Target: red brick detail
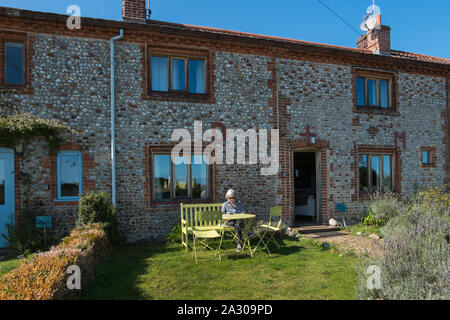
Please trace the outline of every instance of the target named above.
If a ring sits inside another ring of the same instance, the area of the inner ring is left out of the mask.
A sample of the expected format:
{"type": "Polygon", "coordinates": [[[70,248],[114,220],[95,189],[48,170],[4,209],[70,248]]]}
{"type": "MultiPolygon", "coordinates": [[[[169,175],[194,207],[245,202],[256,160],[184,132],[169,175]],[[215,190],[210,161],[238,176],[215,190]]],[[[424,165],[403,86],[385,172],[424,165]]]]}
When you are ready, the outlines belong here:
{"type": "Polygon", "coordinates": [[[322,188],[321,193],[321,202],[322,222],[328,221],[327,197],[328,183],[327,154],[328,142],[316,138],[316,144],[311,144],[309,139],[290,140],[286,138],[289,132],[287,126],[291,122],[291,117],[287,110],[287,106],[291,104],[290,99],[279,95],[278,91],[276,61],[277,56],[272,55],[271,60],[268,64],[268,71],[271,72],[271,79],[268,80],[268,88],[272,91],[272,95],[268,102],[268,106],[273,110],[270,122],[274,129],[279,129],[280,138],[279,149],[279,167],[278,179],[280,183],[277,190],[278,199],[277,204],[283,207],[283,221],[292,225],[295,219],[294,209],[295,203],[294,193],[293,156],[294,149],[306,147],[313,148],[320,152],[321,156],[321,184],[322,188]]]}
{"type": "Polygon", "coordinates": [[[33,94],[32,84],[33,80],[33,75],[32,71],[34,66],[32,58],[34,54],[33,48],[34,40],[34,34],[29,33],[29,34],[21,32],[9,31],[0,31],[0,93],[6,92],[18,94],[33,94]],[[15,42],[23,44],[23,71],[24,84],[18,85],[5,84],[5,42],[15,42]]]}
{"type": "Polygon", "coordinates": [[[406,132],[398,133],[400,132],[396,132],[398,131],[394,132],[394,146],[396,149],[400,141],[401,143],[401,144],[404,150],[406,150],[407,142],[406,132]]]}
{"type": "Polygon", "coordinates": [[[119,33],[120,29],[124,29],[125,35],[124,41],[163,46],[169,43],[178,44],[209,50],[230,52],[246,54],[255,54],[263,56],[272,56],[275,52],[280,58],[293,59],[322,63],[337,64],[347,66],[356,65],[393,70],[399,72],[403,72],[430,75],[447,76],[450,70],[450,65],[433,63],[433,62],[405,59],[393,56],[374,55],[365,50],[354,49],[328,45],[314,44],[302,41],[264,36],[250,35],[244,33],[156,21],[151,21],[147,23],[129,23],[102,19],[82,18],[82,30],[69,30],[66,26],[67,16],[7,8],[0,8],[0,30],[13,30],[34,33],[39,29],[39,33],[53,34],[57,33],[61,36],[68,36],[108,40],[119,33]]]}
{"type": "Polygon", "coordinates": [[[123,20],[128,21],[140,21],[144,22],[146,20],[147,14],[146,8],[146,4],[145,0],[123,0],[122,3],[122,14],[123,20]]]}
{"type": "Polygon", "coordinates": [[[376,136],[379,131],[380,130],[376,127],[371,126],[367,131],[370,136],[372,137],[376,136]]]}
{"type": "Polygon", "coordinates": [[[391,28],[387,26],[381,26],[381,29],[374,29],[370,31],[365,35],[362,35],[357,41],[357,45],[359,49],[371,50],[373,52],[378,52],[386,54],[390,54],[391,48],[390,34],[391,28]]]}
{"type": "Polygon", "coordinates": [[[320,152],[321,180],[321,190],[317,190],[321,197],[321,203],[320,207],[321,211],[321,216],[319,220],[323,223],[327,222],[329,218],[328,213],[328,175],[327,160],[328,142],[324,140],[318,140],[317,138],[315,144],[308,143],[308,141],[304,139],[298,140],[283,140],[280,141],[280,170],[278,178],[281,182],[278,188],[278,195],[281,196],[281,201],[277,204],[283,206],[283,220],[292,225],[295,219],[294,209],[295,205],[294,191],[293,154],[294,151],[301,151],[302,148],[308,148],[308,150],[315,150],[316,152],[320,152]]]}
{"type": "Polygon", "coordinates": [[[351,166],[351,170],[354,174],[354,178],[352,178],[351,183],[352,187],[355,192],[352,196],[352,201],[362,200],[366,200],[370,197],[368,193],[360,192],[359,187],[359,154],[391,154],[394,158],[394,191],[399,194],[401,194],[402,170],[401,153],[401,149],[398,147],[387,146],[371,145],[359,145],[351,150],[351,156],[353,157],[354,161],[351,166]]]}
{"type": "MultiPolygon", "coordinates": [[[[89,176],[94,168],[94,158],[90,156],[88,151],[81,146],[77,144],[73,143],[65,143],[60,147],[59,151],[82,151],[82,171],[83,195],[89,192],[95,190],[95,180],[89,179],[89,176]]],[[[49,156],[44,159],[43,167],[49,170],[49,179],[44,182],[48,185],[51,198],[51,202],[46,204],[47,206],[56,205],[78,205],[78,201],[56,201],[58,196],[57,193],[57,155],[49,156]]]]}
{"type": "MultiPolygon", "coordinates": [[[[156,202],[152,200],[152,153],[170,153],[172,149],[177,143],[166,144],[160,143],[162,144],[149,144],[143,147],[144,157],[144,195],[144,201],[146,208],[159,207],[167,207],[167,211],[172,211],[175,206],[178,210],[180,202],[187,203],[214,203],[218,197],[216,187],[217,175],[216,164],[214,164],[209,167],[209,183],[210,199],[206,200],[185,200],[163,201],[156,202]]],[[[194,154],[194,147],[192,146],[191,152],[194,154]]],[[[204,144],[202,150],[207,146],[204,144]]]]}
{"type": "Polygon", "coordinates": [[[420,159],[421,167],[424,168],[437,168],[437,147],[420,146],[420,159]],[[423,151],[427,151],[431,153],[430,154],[432,160],[430,164],[423,163],[422,153],[423,151]]]}
{"type": "Polygon", "coordinates": [[[358,113],[380,114],[383,115],[387,114],[396,116],[400,115],[398,110],[399,100],[399,93],[398,74],[393,71],[389,71],[382,69],[375,69],[368,67],[353,66],[351,70],[352,70],[353,104],[353,112],[358,113]],[[360,76],[365,77],[371,76],[377,78],[388,78],[391,82],[391,108],[384,108],[369,106],[357,106],[356,89],[356,78],[360,76]]]}
{"type": "Polygon", "coordinates": [[[444,136],[443,141],[445,153],[444,151],[444,160],[443,167],[445,174],[444,185],[446,186],[446,190],[450,192],[450,77],[446,77],[446,110],[442,112],[441,116],[444,121],[444,125],[441,127],[444,132],[444,136]]]}

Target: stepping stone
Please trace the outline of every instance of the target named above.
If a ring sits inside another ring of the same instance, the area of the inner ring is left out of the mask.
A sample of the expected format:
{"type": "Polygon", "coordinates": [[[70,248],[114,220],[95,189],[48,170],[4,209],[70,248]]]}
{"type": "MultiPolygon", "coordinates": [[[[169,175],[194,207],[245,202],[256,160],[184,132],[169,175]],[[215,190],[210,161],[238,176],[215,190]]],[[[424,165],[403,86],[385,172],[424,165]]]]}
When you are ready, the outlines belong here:
{"type": "Polygon", "coordinates": [[[322,232],[318,233],[313,233],[305,234],[306,237],[315,238],[335,237],[338,237],[347,236],[348,234],[340,232],[322,232]]]}

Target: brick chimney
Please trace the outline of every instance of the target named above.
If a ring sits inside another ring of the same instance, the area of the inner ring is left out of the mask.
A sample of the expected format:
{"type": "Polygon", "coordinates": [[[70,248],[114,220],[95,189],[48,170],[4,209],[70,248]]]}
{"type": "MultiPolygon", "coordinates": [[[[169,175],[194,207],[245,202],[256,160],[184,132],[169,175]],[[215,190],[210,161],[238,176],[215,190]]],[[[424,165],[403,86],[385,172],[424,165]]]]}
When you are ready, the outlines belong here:
{"type": "Polygon", "coordinates": [[[145,0],[123,0],[122,11],[122,17],[124,21],[140,22],[144,22],[146,21],[147,13],[146,7],[145,0]]]}
{"type": "Polygon", "coordinates": [[[369,30],[366,34],[360,37],[357,42],[358,49],[367,49],[372,50],[373,53],[384,55],[390,55],[391,49],[390,33],[391,29],[389,26],[385,26],[381,24],[381,15],[376,15],[377,22],[377,26],[373,30],[369,30]]]}

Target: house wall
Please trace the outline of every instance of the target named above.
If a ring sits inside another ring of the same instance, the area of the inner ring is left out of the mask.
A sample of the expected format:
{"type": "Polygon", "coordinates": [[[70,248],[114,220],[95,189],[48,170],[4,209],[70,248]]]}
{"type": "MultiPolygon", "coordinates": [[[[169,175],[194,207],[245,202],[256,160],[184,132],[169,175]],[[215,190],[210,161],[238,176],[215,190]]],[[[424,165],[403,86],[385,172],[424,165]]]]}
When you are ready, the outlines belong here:
{"type": "Polygon", "coordinates": [[[312,132],[316,133],[318,139],[328,141],[326,169],[328,173],[327,183],[328,187],[327,217],[331,218],[335,212],[335,203],[345,203],[350,215],[361,215],[368,206],[367,198],[358,194],[358,187],[353,182],[358,181],[357,156],[354,152],[357,146],[367,146],[395,148],[395,132],[406,132],[406,150],[398,140],[401,176],[399,176],[401,193],[409,197],[418,189],[427,187],[444,185],[445,173],[445,140],[443,128],[445,120],[440,114],[446,110],[445,78],[402,73],[398,73],[398,112],[393,114],[355,113],[352,89],[352,72],[351,67],[286,59],[279,59],[277,67],[277,75],[280,89],[279,93],[281,98],[286,100],[286,119],[289,139],[296,140],[301,138],[300,133],[305,132],[306,126],[310,126],[312,132]],[[420,146],[437,146],[437,166],[424,168],[420,164],[420,146]]]}
{"type": "MultiPolygon", "coordinates": [[[[201,47],[210,51],[212,99],[206,102],[194,102],[181,99],[158,100],[146,98],[146,47],[134,34],[117,43],[116,68],[117,206],[121,233],[130,242],[152,239],[166,235],[179,220],[179,204],[157,205],[151,201],[149,151],[153,146],[168,146],[173,129],[186,128],[193,134],[194,119],[203,121],[203,131],[210,128],[212,122],[221,122],[228,128],[281,129],[280,172],[273,176],[260,176],[260,165],[215,165],[212,170],[213,188],[213,202],[222,202],[227,188],[234,188],[247,210],[257,214],[259,220],[267,217],[269,207],[283,205],[287,225],[293,221],[293,200],[292,151],[308,146],[300,134],[309,126],[319,139],[314,147],[321,151],[322,175],[322,223],[334,215],[336,203],[345,203],[353,216],[360,216],[367,206],[367,201],[358,194],[357,148],[362,145],[392,148],[398,152],[401,169],[398,177],[402,193],[409,196],[417,188],[436,185],[442,187],[448,171],[445,147],[448,142],[448,108],[445,77],[398,71],[398,113],[392,114],[354,113],[354,104],[351,63],[330,58],[313,58],[283,49],[281,56],[259,47],[240,47],[224,40],[211,43],[202,40],[201,47]],[[422,169],[418,155],[422,146],[437,147],[437,167],[422,169]],[[396,150],[395,132],[406,133],[407,149],[399,142],[396,150]]],[[[84,190],[111,190],[110,143],[109,42],[104,33],[98,38],[82,35],[75,36],[33,33],[29,48],[31,71],[29,88],[24,92],[0,89],[0,101],[20,111],[28,112],[43,118],[59,120],[79,131],[79,135],[67,136],[63,149],[74,149],[83,151],[84,190]]],[[[50,157],[44,141],[37,141],[25,146],[20,168],[33,177],[33,185],[21,187],[23,207],[27,201],[41,211],[54,216],[56,233],[64,233],[74,226],[77,214],[77,203],[55,201],[55,157],[50,157]]],[[[157,44],[195,48],[197,44],[187,37],[185,41],[167,36],[158,40],[157,44]]]]}

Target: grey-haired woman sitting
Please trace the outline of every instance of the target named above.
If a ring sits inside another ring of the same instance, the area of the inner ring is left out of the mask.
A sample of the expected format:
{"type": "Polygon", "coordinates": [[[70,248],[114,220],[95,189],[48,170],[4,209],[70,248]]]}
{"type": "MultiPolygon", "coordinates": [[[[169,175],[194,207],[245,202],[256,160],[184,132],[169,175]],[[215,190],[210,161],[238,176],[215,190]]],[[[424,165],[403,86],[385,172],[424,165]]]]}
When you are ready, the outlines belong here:
{"type": "MultiPolygon", "coordinates": [[[[245,210],[241,202],[236,200],[236,195],[235,190],[231,189],[227,191],[225,196],[227,200],[222,206],[222,212],[225,214],[232,214],[245,213],[245,210]]],[[[229,220],[225,223],[229,226],[234,226],[236,231],[237,239],[237,251],[240,252],[242,251],[242,231],[244,228],[244,222],[241,220],[229,220]]]]}

